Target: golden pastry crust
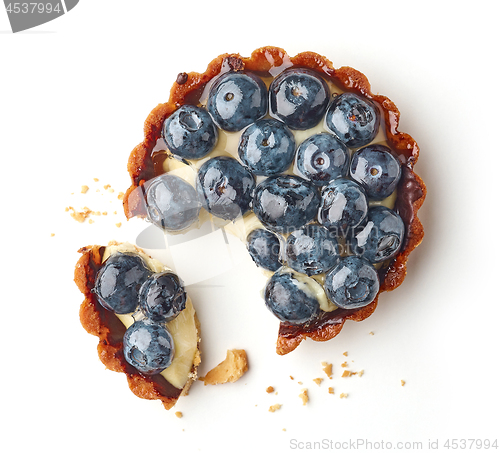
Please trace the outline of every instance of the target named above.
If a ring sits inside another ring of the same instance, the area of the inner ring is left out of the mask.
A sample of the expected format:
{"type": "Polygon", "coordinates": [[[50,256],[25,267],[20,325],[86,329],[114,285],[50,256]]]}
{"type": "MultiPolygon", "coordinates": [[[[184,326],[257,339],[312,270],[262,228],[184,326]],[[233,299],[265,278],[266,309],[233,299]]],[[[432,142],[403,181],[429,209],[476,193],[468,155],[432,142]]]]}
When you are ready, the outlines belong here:
{"type": "MultiPolygon", "coordinates": [[[[413,170],[419,155],[419,147],[411,136],[398,130],[400,113],[394,103],[385,96],[372,93],[368,80],[361,72],[349,67],[334,68],[330,60],[313,52],[303,52],[291,58],[282,48],[268,46],[257,49],[248,58],[235,54],[223,54],[211,61],[204,73],[181,73],[172,87],[169,100],[153,109],[145,121],[143,142],[136,146],[130,155],[127,168],[133,182],[124,197],[124,208],[127,218],[146,215],[141,187],[146,181],[163,172],[154,167],[161,166],[152,159],[153,148],[160,137],[164,120],[183,104],[196,104],[208,83],[222,72],[229,70],[247,70],[262,75],[276,74],[281,68],[302,67],[313,69],[342,89],[360,94],[376,102],[383,116],[386,139],[393,152],[397,154],[403,165],[402,177],[398,187],[395,209],[403,219],[406,229],[405,241],[399,253],[386,268],[379,271],[381,284],[379,293],[397,288],[406,277],[408,256],[424,238],[423,226],[416,215],[426,197],[426,187],[422,180],[413,170]]],[[[346,320],[362,321],[372,314],[377,304],[377,298],[369,305],[356,311],[336,310],[321,317],[319,322],[314,322],[307,326],[292,326],[280,323],[276,352],[281,355],[291,352],[307,337],[317,341],[326,341],[336,336],[341,330],[346,320]]]]}
{"type": "Polygon", "coordinates": [[[200,379],[206,385],[214,385],[235,382],[248,370],[248,363],[246,351],[239,349],[235,349],[231,350],[228,350],[225,360],[220,363],[206,374],[206,376],[200,379]]]}
{"type": "MultiPolygon", "coordinates": [[[[198,352],[195,358],[188,382],[181,390],[170,384],[162,375],[146,376],[141,374],[125,360],[122,341],[126,328],[116,316],[102,307],[92,292],[94,286],[97,273],[101,265],[105,247],[94,245],[81,248],[78,252],[82,254],[76,265],[73,279],[85,298],[80,307],[80,322],[87,332],[98,337],[99,341],[97,349],[100,360],[108,369],[126,374],[129,386],[133,393],[138,397],[152,400],[157,399],[161,401],[166,409],[172,408],[180,396],[187,394],[190,386],[197,376],[197,368],[200,362],[199,341],[198,342],[198,352]]],[[[196,326],[199,334],[199,321],[195,318],[196,326]]]]}

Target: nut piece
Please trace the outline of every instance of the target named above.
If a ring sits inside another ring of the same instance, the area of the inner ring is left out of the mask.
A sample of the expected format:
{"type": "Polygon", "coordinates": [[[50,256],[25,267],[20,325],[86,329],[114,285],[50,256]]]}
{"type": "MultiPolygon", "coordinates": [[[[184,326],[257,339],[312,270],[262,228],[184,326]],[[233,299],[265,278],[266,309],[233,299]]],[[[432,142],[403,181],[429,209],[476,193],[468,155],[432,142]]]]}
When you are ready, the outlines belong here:
{"type": "Polygon", "coordinates": [[[217,366],[208,372],[205,377],[199,379],[204,382],[205,385],[214,385],[237,381],[248,369],[247,356],[245,350],[234,349],[232,350],[228,350],[225,360],[217,365],[217,366]]]}

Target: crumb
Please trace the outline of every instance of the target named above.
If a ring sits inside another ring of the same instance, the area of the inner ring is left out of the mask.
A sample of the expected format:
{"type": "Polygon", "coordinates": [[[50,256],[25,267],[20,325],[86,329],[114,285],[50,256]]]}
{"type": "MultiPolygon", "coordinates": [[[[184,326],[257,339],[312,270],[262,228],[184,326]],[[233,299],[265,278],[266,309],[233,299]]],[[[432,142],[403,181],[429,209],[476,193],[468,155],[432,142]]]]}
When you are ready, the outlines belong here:
{"type": "Polygon", "coordinates": [[[350,376],[358,374],[357,372],[353,372],[348,370],[345,370],[342,375],[342,377],[350,377],[350,376]]]}
{"type": "Polygon", "coordinates": [[[315,382],[318,386],[321,385],[321,384],[323,380],[323,378],[316,378],[312,380],[314,381],[312,382],[315,382]]]}
{"type": "Polygon", "coordinates": [[[103,211],[102,214],[103,216],[107,216],[108,215],[107,211],[103,211]]]}
{"type": "Polygon", "coordinates": [[[372,336],[375,334],[373,333],[375,332],[371,331],[370,330],[369,335],[373,335],[372,336]]]}
{"type": "Polygon", "coordinates": [[[82,185],[81,188],[81,193],[84,194],[88,192],[89,188],[87,185],[82,185]]]}
{"type": "Polygon", "coordinates": [[[176,417],[178,418],[182,418],[183,416],[182,412],[178,411],[176,412],[175,413],[176,417]]]}
{"type": "Polygon", "coordinates": [[[214,385],[237,381],[248,369],[247,356],[245,350],[232,349],[234,350],[228,350],[225,360],[217,365],[217,366],[208,372],[205,377],[199,379],[204,382],[205,385],[214,385]]]}
{"type": "Polygon", "coordinates": [[[286,431],[286,428],[283,428],[282,431],[286,431]]]}
{"type": "Polygon", "coordinates": [[[323,368],[323,370],[329,378],[330,379],[332,379],[333,372],[332,371],[332,363],[322,362],[323,368]]]}
{"type": "Polygon", "coordinates": [[[112,186],[108,184],[107,184],[102,187],[106,190],[110,188],[112,186]]]}
{"type": "Polygon", "coordinates": [[[406,381],[402,380],[401,381],[401,386],[404,386],[406,383],[406,381]]]}
{"type": "Polygon", "coordinates": [[[360,370],[358,373],[359,377],[363,376],[364,372],[364,370],[360,370]]]}
{"type": "Polygon", "coordinates": [[[303,405],[306,405],[309,400],[308,394],[308,390],[307,389],[303,389],[301,393],[299,395],[300,398],[302,399],[303,405]]]}
{"type": "Polygon", "coordinates": [[[348,352],[346,351],[342,354],[347,357],[348,356],[348,352]]]}
{"type": "Polygon", "coordinates": [[[329,387],[328,389],[328,393],[330,394],[334,394],[334,390],[333,387],[329,387]]]}
{"type": "Polygon", "coordinates": [[[55,235],[55,233],[51,233],[51,237],[54,237],[55,235]]]}
{"type": "Polygon", "coordinates": [[[348,396],[349,395],[345,393],[341,393],[340,396],[340,398],[347,398],[348,396]]]}
{"type": "Polygon", "coordinates": [[[82,212],[77,212],[74,208],[70,206],[70,207],[66,208],[66,212],[71,211],[72,211],[70,214],[72,218],[81,223],[83,223],[89,216],[92,212],[88,207],[84,207],[82,212]]]}
{"type": "Polygon", "coordinates": [[[341,364],[341,367],[346,368],[348,366],[347,362],[345,362],[341,364]]]}
{"type": "Polygon", "coordinates": [[[96,192],[99,193],[100,191],[100,189],[96,189],[96,192]]]}
{"type": "Polygon", "coordinates": [[[270,386],[266,389],[267,394],[268,393],[270,393],[274,392],[274,387],[270,386]]]}
{"type": "Polygon", "coordinates": [[[99,182],[99,179],[97,178],[93,178],[94,182],[99,182]]]}
{"type": "Polygon", "coordinates": [[[114,215],[117,215],[117,211],[114,211],[114,215]]]}
{"type": "Polygon", "coordinates": [[[289,377],[291,378],[289,379],[294,380],[294,377],[292,376],[289,377]]]}
{"type": "Polygon", "coordinates": [[[116,227],[120,228],[122,225],[122,223],[120,222],[118,223],[116,223],[116,227]]]}
{"type": "Polygon", "coordinates": [[[296,382],[300,385],[301,385],[304,383],[301,381],[296,382]]]}
{"type": "Polygon", "coordinates": [[[93,224],[94,222],[94,220],[93,219],[89,219],[88,222],[89,224],[93,224]]]}
{"type": "Polygon", "coordinates": [[[269,407],[269,412],[274,412],[280,409],[283,406],[280,404],[275,404],[269,407]]]}
{"type": "Polygon", "coordinates": [[[120,200],[123,200],[125,194],[123,192],[119,192],[118,196],[116,197],[120,200]]]}

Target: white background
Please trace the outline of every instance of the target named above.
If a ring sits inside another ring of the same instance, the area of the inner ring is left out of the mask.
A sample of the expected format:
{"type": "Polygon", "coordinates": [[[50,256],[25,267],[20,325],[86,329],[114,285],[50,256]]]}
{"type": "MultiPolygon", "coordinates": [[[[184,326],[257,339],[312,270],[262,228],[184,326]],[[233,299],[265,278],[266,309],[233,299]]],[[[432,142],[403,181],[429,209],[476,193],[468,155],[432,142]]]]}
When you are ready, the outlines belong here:
{"type": "Polygon", "coordinates": [[[2,187],[2,316],[0,365],[2,442],[11,451],[143,451],[228,452],[304,450],[313,441],[325,449],[330,441],[379,442],[422,442],[423,450],[438,439],[441,452],[446,439],[498,439],[499,367],[498,163],[499,157],[498,36],[494,1],[318,1],[286,2],[81,0],[77,7],[59,19],[26,32],[12,35],[5,11],[0,11],[0,136],[2,187]],[[189,288],[203,326],[203,374],[221,361],[229,348],[246,348],[251,370],[237,383],[211,387],[195,382],[189,396],[181,399],[174,410],[165,411],[160,403],[137,399],[128,389],[124,375],[105,370],[96,353],[97,340],[82,329],[77,316],[82,297],[72,280],[79,247],[116,240],[134,242],[146,226],[142,221],[125,221],[117,195],[130,185],[126,167],[129,151],[142,140],[142,124],[153,107],[166,100],[178,72],[204,71],[208,62],[223,52],[236,52],[246,56],[262,45],[282,46],[291,56],[308,49],[328,57],[336,67],[352,66],[369,77],[373,92],[387,95],[401,109],[401,130],[415,137],[422,151],[416,169],[428,186],[428,197],[419,215],[425,227],[425,241],[410,257],[407,279],[395,292],[383,294],[376,312],[363,323],[348,323],[337,338],[326,343],[305,342],[284,358],[274,353],[278,324],[260,300],[261,274],[246,257],[227,271],[189,288]],[[77,223],[64,208],[109,210],[109,216],[93,217],[95,224],[77,223]],[[335,376],[318,387],[311,379],[324,376],[321,361],[333,362],[335,376]],[[344,360],[352,371],[364,370],[363,377],[340,378],[344,360]],[[305,407],[298,396],[303,387],[309,389],[310,401],[305,407]],[[267,412],[270,404],[283,404],[277,413],[267,412]],[[82,184],[91,187],[86,195],[79,194],[82,184]],[[278,394],[266,394],[267,386],[274,386],[278,394]],[[102,189],[106,183],[116,191],[112,194],[102,189]]]}

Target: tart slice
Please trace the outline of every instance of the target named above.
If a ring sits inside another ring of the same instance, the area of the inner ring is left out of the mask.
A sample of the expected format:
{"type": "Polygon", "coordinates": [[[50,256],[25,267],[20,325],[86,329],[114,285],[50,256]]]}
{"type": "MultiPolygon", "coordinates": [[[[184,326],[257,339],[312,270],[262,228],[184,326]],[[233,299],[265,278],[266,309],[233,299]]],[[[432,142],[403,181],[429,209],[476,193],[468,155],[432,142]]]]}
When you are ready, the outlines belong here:
{"type": "Polygon", "coordinates": [[[185,292],[180,279],[159,261],[150,257],[142,250],[128,243],[110,243],[107,247],[98,245],[83,247],[79,251],[82,255],[76,264],[74,281],[85,297],[80,308],[80,320],[86,331],[99,338],[98,353],[100,359],[108,369],[126,374],[130,390],[141,399],[159,399],[167,410],[173,407],[180,396],[187,395],[191,385],[197,378],[197,369],[200,362],[199,338],[199,323],[192,302],[185,292]]]}

